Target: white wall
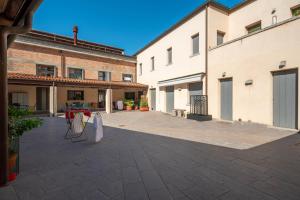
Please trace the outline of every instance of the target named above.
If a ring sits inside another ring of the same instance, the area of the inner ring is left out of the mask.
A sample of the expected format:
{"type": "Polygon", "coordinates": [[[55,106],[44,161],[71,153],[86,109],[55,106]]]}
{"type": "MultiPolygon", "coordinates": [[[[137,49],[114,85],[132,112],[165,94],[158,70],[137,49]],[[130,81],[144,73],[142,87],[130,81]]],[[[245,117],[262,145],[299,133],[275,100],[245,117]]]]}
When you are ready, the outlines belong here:
{"type": "MultiPolygon", "coordinates": [[[[205,10],[204,10],[173,31],[145,50],[137,55],[137,79],[139,83],[145,84],[157,89],[156,101],[157,103],[156,107],[158,111],[164,111],[164,105],[163,92],[159,92],[160,90],[157,84],[160,81],[171,79],[203,72],[205,72],[205,10]],[[200,55],[192,57],[192,41],[191,37],[199,32],[200,40],[200,55]],[[172,47],[173,55],[173,65],[167,65],[167,49],[172,47]],[[151,57],[155,56],[155,70],[151,72],[151,57]],[[141,62],[143,66],[142,75],[140,76],[139,66],[141,62]]],[[[182,104],[177,104],[175,105],[181,107],[186,106],[186,102],[182,102],[182,104]]]]}
{"type": "Polygon", "coordinates": [[[229,18],[227,13],[225,13],[225,12],[213,7],[209,7],[208,12],[208,22],[209,26],[208,27],[208,48],[217,46],[217,32],[220,31],[224,32],[225,33],[224,37],[224,41],[228,41],[228,22],[229,18]]]}
{"type": "Polygon", "coordinates": [[[299,38],[300,28],[300,18],[288,23],[263,32],[215,49],[210,51],[208,55],[209,67],[209,80],[208,84],[209,108],[209,112],[215,118],[220,118],[220,88],[219,79],[222,78],[222,73],[226,71],[226,77],[233,77],[233,119],[237,120],[241,118],[244,122],[250,120],[254,122],[271,125],[273,124],[273,86],[272,71],[279,70],[279,65],[281,61],[287,61],[287,66],[283,69],[300,68],[300,59],[299,55],[300,49],[300,42],[299,38]],[[253,80],[253,86],[245,86],[246,80],[253,80]]]}
{"type": "Polygon", "coordinates": [[[261,20],[262,24],[262,28],[268,27],[268,26],[272,25],[272,18],[275,14],[277,17],[279,22],[283,21],[292,17],[290,8],[300,4],[300,0],[258,0],[236,11],[229,15],[229,24],[228,41],[247,34],[245,27],[260,20],[261,20]],[[276,13],[272,15],[271,13],[273,9],[276,9],[276,13]]]}

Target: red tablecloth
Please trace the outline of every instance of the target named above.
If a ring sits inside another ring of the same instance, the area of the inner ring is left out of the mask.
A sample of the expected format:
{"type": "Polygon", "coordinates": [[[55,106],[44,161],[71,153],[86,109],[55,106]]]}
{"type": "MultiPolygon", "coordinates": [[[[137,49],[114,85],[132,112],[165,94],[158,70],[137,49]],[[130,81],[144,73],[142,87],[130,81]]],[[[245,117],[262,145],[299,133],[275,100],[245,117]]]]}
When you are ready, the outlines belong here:
{"type": "Polygon", "coordinates": [[[66,119],[70,119],[68,118],[74,119],[76,113],[83,113],[85,116],[90,117],[91,117],[91,113],[92,114],[89,110],[81,109],[83,110],[74,110],[66,111],[65,114],[66,119]]]}

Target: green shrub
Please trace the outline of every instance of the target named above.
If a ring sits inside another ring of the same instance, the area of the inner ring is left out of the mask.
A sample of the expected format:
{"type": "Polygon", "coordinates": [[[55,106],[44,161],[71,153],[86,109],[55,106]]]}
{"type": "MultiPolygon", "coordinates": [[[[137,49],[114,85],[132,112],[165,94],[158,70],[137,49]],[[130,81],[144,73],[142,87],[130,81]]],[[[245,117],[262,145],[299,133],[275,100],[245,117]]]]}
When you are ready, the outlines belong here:
{"type": "Polygon", "coordinates": [[[148,107],[148,101],[146,97],[142,97],[140,101],[140,107],[148,107]]]}
{"type": "Polygon", "coordinates": [[[124,105],[126,106],[133,107],[134,105],[134,100],[124,100],[124,105]]]}
{"type": "Polygon", "coordinates": [[[27,117],[32,114],[29,110],[25,109],[20,109],[13,107],[9,107],[8,112],[9,117],[8,122],[8,126],[9,140],[10,144],[11,144],[13,140],[23,135],[24,132],[29,131],[42,125],[42,120],[38,118],[27,117]]]}

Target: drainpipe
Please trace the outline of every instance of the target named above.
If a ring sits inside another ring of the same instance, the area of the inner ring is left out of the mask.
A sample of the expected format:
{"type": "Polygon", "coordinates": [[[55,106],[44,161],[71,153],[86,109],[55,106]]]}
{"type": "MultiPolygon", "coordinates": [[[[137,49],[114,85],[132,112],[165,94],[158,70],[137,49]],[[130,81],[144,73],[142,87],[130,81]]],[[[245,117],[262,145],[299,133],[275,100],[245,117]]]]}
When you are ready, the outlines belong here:
{"type": "Polygon", "coordinates": [[[0,95],[0,114],[1,118],[0,123],[0,185],[8,185],[8,150],[9,146],[8,135],[8,91],[7,68],[7,47],[8,43],[7,39],[9,35],[13,35],[22,34],[26,33],[30,31],[32,26],[32,19],[33,13],[31,12],[26,16],[23,27],[10,27],[0,26],[0,95]]]}
{"type": "Polygon", "coordinates": [[[206,16],[205,19],[205,26],[206,34],[205,39],[206,37],[205,42],[205,71],[206,76],[205,83],[205,93],[207,97],[207,114],[208,112],[208,12],[209,2],[211,1],[208,1],[207,5],[206,3],[205,16],[206,16]]]}

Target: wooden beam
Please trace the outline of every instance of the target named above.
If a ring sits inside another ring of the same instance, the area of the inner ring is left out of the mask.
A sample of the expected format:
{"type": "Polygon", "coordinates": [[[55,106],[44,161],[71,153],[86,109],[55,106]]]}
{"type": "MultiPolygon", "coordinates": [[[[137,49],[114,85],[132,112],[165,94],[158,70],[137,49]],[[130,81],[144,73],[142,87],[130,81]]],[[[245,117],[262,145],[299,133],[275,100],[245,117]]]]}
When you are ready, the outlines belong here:
{"type": "Polygon", "coordinates": [[[7,84],[8,86],[7,77],[7,34],[3,27],[0,27],[0,95],[0,114],[1,118],[0,123],[0,182],[1,180],[0,185],[6,185],[8,182],[8,149],[9,145],[8,138],[8,93],[7,84]]]}

